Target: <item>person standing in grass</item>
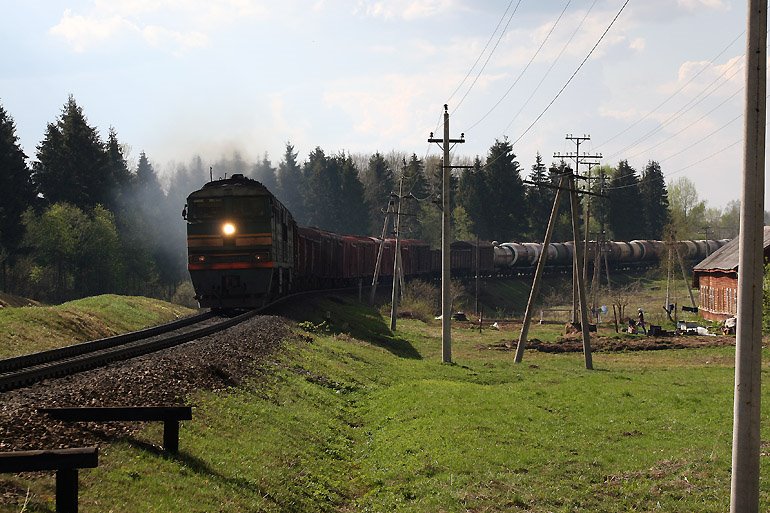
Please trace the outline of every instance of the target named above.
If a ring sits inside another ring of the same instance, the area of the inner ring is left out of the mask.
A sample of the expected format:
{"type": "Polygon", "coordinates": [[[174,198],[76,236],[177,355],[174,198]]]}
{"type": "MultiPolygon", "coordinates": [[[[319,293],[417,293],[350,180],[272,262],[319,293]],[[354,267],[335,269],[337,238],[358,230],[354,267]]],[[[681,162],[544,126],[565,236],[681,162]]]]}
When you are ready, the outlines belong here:
{"type": "Polygon", "coordinates": [[[645,335],[647,335],[646,324],[645,325],[644,314],[642,308],[638,308],[638,321],[637,326],[641,328],[643,331],[645,335]]]}

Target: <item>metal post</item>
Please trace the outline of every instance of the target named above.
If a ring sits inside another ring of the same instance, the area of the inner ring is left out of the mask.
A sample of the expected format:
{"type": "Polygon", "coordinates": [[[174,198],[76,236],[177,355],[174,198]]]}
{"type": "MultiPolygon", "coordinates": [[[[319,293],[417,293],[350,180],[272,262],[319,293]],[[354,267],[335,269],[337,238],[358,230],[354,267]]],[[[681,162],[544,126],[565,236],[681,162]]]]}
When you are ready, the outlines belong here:
{"type": "Polygon", "coordinates": [[[763,228],[766,119],[766,64],[767,0],[749,0],[746,60],[746,97],[744,123],[744,163],[739,244],[738,291],[738,314],[737,321],[731,490],[730,513],[757,513],[759,509],[761,358],[761,339],[763,276],[763,228]]]}

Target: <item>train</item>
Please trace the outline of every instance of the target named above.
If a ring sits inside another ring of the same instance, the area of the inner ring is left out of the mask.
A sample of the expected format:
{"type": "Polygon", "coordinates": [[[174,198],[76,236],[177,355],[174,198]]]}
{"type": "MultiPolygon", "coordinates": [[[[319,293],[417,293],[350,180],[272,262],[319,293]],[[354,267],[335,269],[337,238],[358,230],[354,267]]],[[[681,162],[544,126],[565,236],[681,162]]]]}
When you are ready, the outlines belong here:
{"type": "MultiPolygon", "coordinates": [[[[200,307],[221,310],[259,308],[276,298],[298,291],[337,288],[372,281],[381,245],[383,249],[378,274],[387,279],[393,275],[396,240],[364,236],[344,235],[297,225],[288,209],[262,184],[241,174],[234,174],[228,178],[211,181],[189,195],[182,214],[187,226],[188,270],[200,307]]],[[[543,243],[515,242],[457,241],[451,244],[450,265],[453,276],[500,276],[532,273],[543,249],[543,243]]],[[[667,245],[661,241],[635,240],[628,242],[611,241],[602,244],[599,252],[596,241],[589,242],[588,260],[601,253],[612,267],[654,264],[667,253],[667,245]]],[[[402,238],[399,242],[402,272],[405,279],[439,277],[441,269],[441,258],[439,250],[432,250],[426,241],[402,238]]],[[[727,240],[678,241],[679,254],[685,259],[698,261],[725,244],[727,240]]],[[[574,243],[549,243],[547,265],[549,270],[571,270],[574,243]]]]}

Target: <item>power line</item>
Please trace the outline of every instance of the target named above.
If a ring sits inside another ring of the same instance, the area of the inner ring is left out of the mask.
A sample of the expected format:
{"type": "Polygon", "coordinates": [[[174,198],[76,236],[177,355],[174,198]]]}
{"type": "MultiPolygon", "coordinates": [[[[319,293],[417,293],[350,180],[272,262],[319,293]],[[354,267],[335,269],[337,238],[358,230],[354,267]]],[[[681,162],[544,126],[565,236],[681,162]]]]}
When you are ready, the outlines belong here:
{"type": "Polygon", "coordinates": [[[533,91],[502,132],[506,132],[526,107],[540,88],[543,83],[557,63],[563,54],[572,42],[574,38],[579,32],[588,16],[597,2],[597,0],[594,0],[582,19],[549,67],[533,91]]]}
{"type": "Polygon", "coordinates": [[[616,21],[629,2],[631,0],[626,0],[596,43],[589,52],[561,89],[546,107],[519,137],[511,143],[514,145],[520,141],[534,126],[551,107],[574,78],[593,53],[609,31],[616,21]]]}
{"type": "Polygon", "coordinates": [[[515,86],[523,76],[536,58],[550,37],[569,6],[572,0],[567,0],[565,6],[541,43],[526,65],[508,89],[488,111],[477,121],[465,130],[468,132],[474,128],[479,124],[500,105],[500,104],[510,93],[515,86]]]}
{"type": "Polygon", "coordinates": [[[519,0],[509,18],[504,28],[501,32],[494,46],[487,56],[487,58],[469,87],[458,103],[453,112],[457,110],[462,104],[464,100],[473,88],[486,67],[500,42],[503,36],[506,32],[510,23],[515,15],[522,0],[519,0]]]}
{"type": "Polygon", "coordinates": [[[743,31],[725,47],[684,84],[678,89],[654,108],[639,119],[609,139],[598,145],[601,147],[612,141],[643,121],[659,109],[685,89],[688,85],[704,72],[734,44],[745,35],[745,31],[743,31]]]}
{"type": "MultiPolygon", "coordinates": [[[[451,102],[454,96],[460,89],[477,65],[489,46],[490,43],[500,27],[514,0],[510,0],[494,31],[490,36],[481,52],[479,54],[474,63],[468,71],[465,76],[448,98],[447,103],[451,102]]],[[[438,123],[435,131],[438,131],[438,123]]],[[[440,117],[439,123],[440,125],[441,118],[440,117]]]]}
{"type": "Polygon", "coordinates": [[[630,144],[619,150],[609,155],[609,159],[625,152],[638,144],[654,135],[689,111],[711,95],[717,90],[725,84],[743,68],[743,64],[734,70],[730,76],[725,76],[730,69],[737,61],[735,61],[719,76],[713,80],[692,99],[675,112],[666,118],[663,122],[640,137],[630,144]],[[723,80],[725,80],[718,86],[709,92],[713,85],[723,80]]]}

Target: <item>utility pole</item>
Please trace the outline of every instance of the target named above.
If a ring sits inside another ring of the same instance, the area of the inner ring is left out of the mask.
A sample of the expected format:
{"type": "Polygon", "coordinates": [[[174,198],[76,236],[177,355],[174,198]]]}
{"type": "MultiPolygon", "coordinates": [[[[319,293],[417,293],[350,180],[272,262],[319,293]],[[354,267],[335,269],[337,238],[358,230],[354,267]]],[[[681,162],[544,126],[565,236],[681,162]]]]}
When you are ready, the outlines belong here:
{"type": "MultiPolygon", "coordinates": [[[[553,231],[561,197],[563,193],[568,193],[570,197],[574,247],[573,258],[573,280],[576,281],[581,313],[581,330],[583,342],[586,369],[593,369],[587,313],[585,287],[582,275],[579,271],[583,265],[582,247],[578,244],[579,232],[577,221],[578,217],[577,191],[573,172],[568,172],[561,175],[560,180],[554,200],[552,211],[546,231],[543,249],[539,256],[534,278],[517,347],[515,362],[520,363],[523,357],[532,316],[542,274],[547,258],[547,250],[553,231]]],[[[547,184],[537,184],[549,187],[554,187],[547,184]]]]}
{"type": "Polygon", "coordinates": [[[451,208],[450,199],[450,191],[451,171],[449,151],[456,144],[465,142],[463,133],[459,139],[449,139],[449,120],[448,105],[444,104],[444,131],[443,138],[434,138],[432,131],[427,142],[440,144],[443,149],[442,174],[442,303],[442,362],[447,363],[452,363],[451,350],[451,310],[450,275],[450,246],[451,242],[450,225],[451,208]]]}
{"type": "Polygon", "coordinates": [[[759,508],[760,462],[760,402],[761,396],[763,261],[763,226],[765,170],[767,40],[767,0],[748,0],[744,128],[743,179],[740,219],[738,285],[738,317],[737,321],[731,489],[730,513],[757,513],[759,508]]]}
{"type": "Polygon", "coordinates": [[[388,203],[387,210],[384,212],[385,216],[376,262],[372,283],[370,298],[370,304],[374,305],[379,275],[387,232],[391,216],[394,215],[393,208],[394,210],[394,194],[391,194],[388,203]]]}
{"type": "Polygon", "coordinates": [[[395,230],[395,247],[393,273],[391,314],[390,330],[395,332],[399,297],[399,286],[403,277],[403,273],[401,264],[400,245],[400,229],[401,207],[403,197],[403,174],[399,183],[398,205],[396,217],[395,230]]]}
{"type": "MultiPolygon", "coordinates": [[[[570,158],[575,160],[575,167],[574,172],[575,176],[579,178],[579,165],[587,159],[601,159],[603,154],[588,154],[584,152],[581,156],[579,148],[582,142],[590,140],[590,135],[576,136],[567,133],[565,139],[575,142],[577,151],[564,154],[554,153],[554,157],[559,159],[570,158]]],[[[578,300],[578,292],[577,275],[582,269],[574,269],[573,276],[573,291],[572,322],[573,324],[577,322],[578,300]]],[[[574,235],[574,244],[579,245],[580,237],[579,232],[574,235]]],[[[574,183],[569,186],[574,187],[574,183]]],[[[574,251],[578,251],[576,247],[574,251]]]]}

